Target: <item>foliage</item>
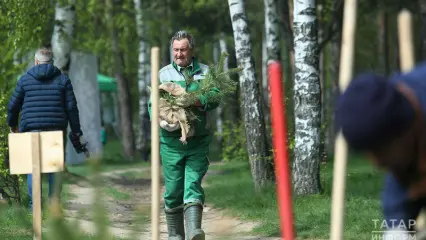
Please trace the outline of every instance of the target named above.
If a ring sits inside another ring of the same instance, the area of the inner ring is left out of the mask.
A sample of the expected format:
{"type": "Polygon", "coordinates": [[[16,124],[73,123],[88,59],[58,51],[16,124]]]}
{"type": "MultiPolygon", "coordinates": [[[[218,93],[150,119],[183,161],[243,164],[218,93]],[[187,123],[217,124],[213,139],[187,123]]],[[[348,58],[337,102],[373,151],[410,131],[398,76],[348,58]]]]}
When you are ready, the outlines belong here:
{"type": "Polygon", "coordinates": [[[53,30],[48,27],[53,23],[54,15],[54,1],[46,0],[4,0],[0,2],[0,29],[2,29],[2,34],[7,33],[9,38],[13,39],[13,48],[18,49],[24,52],[33,47],[45,44],[50,41],[51,34],[48,33],[53,30]]]}
{"type": "MultiPolygon", "coordinates": [[[[28,49],[31,45],[31,38],[23,46],[23,42],[20,42],[18,36],[24,33],[19,33],[16,26],[12,29],[10,19],[7,19],[7,16],[17,16],[20,12],[9,12],[14,10],[13,6],[4,6],[4,1],[0,5],[0,27],[5,30],[0,32],[0,41],[3,45],[0,49],[0,55],[2,56],[0,59],[0,193],[4,199],[10,203],[15,202],[19,204],[22,202],[20,188],[23,181],[22,177],[15,175],[10,175],[9,171],[5,162],[6,157],[8,153],[8,138],[9,128],[6,121],[7,113],[7,104],[10,94],[14,87],[17,78],[25,70],[25,64],[19,62],[20,56],[19,52],[16,48],[17,44],[21,44],[19,49],[28,49]]],[[[35,33],[32,37],[37,37],[35,33]]],[[[19,0],[16,4],[20,4],[19,0]]]]}
{"type": "Polygon", "coordinates": [[[24,182],[21,176],[15,175],[11,175],[6,163],[5,163],[8,153],[8,139],[9,127],[7,126],[6,119],[7,113],[6,104],[9,96],[3,93],[0,97],[0,194],[10,203],[14,201],[19,204],[21,202],[20,185],[24,182]]]}
{"type": "MultiPolygon", "coordinates": [[[[173,107],[179,107],[176,101],[180,98],[184,98],[186,102],[196,102],[200,95],[205,96],[209,99],[209,103],[222,103],[229,94],[235,93],[239,82],[233,80],[229,75],[235,74],[241,71],[241,68],[234,68],[227,71],[224,70],[224,61],[228,54],[226,53],[222,53],[219,61],[216,67],[212,65],[209,69],[203,80],[199,84],[199,88],[195,91],[186,93],[182,96],[175,96],[168,92],[160,89],[160,97],[166,100],[173,107]],[[220,90],[217,92],[211,93],[215,89],[220,90]]],[[[187,119],[197,119],[196,115],[192,111],[192,106],[184,107],[184,108],[187,119]]]]}
{"type": "MultiPolygon", "coordinates": [[[[211,65],[203,81],[200,81],[200,88],[193,92],[189,92],[184,95],[186,100],[189,102],[195,102],[200,95],[208,95],[209,101],[213,103],[222,103],[227,95],[234,93],[237,89],[238,83],[231,78],[230,79],[230,75],[235,74],[241,71],[241,68],[234,68],[224,72],[224,61],[228,54],[226,53],[222,53],[217,67],[211,65]],[[210,95],[211,89],[217,89],[220,91],[210,95]]],[[[160,97],[173,104],[176,100],[178,98],[174,96],[165,91],[161,90],[160,93],[160,97]]]]}
{"type": "Polygon", "coordinates": [[[248,155],[246,144],[246,139],[244,127],[244,122],[240,122],[236,123],[228,121],[223,123],[223,130],[221,134],[217,132],[214,134],[223,137],[222,150],[222,157],[223,161],[227,162],[236,161],[247,161],[248,155]]]}
{"type": "MultiPolygon", "coordinates": [[[[236,217],[244,221],[259,222],[254,231],[263,235],[277,238],[281,233],[279,221],[278,201],[276,191],[276,185],[271,184],[259,194],[255,191],[248,162],[234,162],[211,166],[209,171],[218,173],[206,177],[206,185],[205,190],[210,202],[219,208],[224,208],[226,213],[236,217]]],[[[377,171],[362,157],[350,155],[348,163],[347,186],[345,208],[345,229],[343,239],[372,239],[371,230],[383,230],[373,225],[372,219],[382,220],[379,192],[382,186],[383,176],[382,172],[377,171]]],[[[294,226],[297,233],[297,239],[330,239],[330,213],[332,198],[333,160],[321,165],[321,183],[325,191],[321,194],[292,198],[292,207],[294,214],[294,226]]]]}

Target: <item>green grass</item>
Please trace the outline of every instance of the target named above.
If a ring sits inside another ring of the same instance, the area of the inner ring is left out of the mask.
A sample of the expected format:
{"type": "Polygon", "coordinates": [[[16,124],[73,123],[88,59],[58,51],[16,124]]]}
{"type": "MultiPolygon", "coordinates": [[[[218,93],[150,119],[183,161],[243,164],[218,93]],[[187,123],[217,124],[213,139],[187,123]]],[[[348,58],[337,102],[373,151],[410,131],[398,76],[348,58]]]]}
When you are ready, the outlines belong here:
{"type": "MultiPolygon", "coordinates": [[[[143,161],[136,156],[135,159],[125,159],[122,154],[120,141],[115,140],[111,140],[103,147],[103,155],[100,161],[100,165],[96,170],[100,172],[105,172],[115,170],[130,168],[139,168],[149,166],[150,162],[143,161]]],[[[93,169],[90,162],[84,162],[84,163],[76,165],[67,166],[68,171],[73,174],[85,177],[89,176],[93,173],[93,169]]]]}
{"type": "Polygon", "coordinates": [[[123,200],[129,200],[131,197],[131,195],[127,193],[123,192],[122,192],[118,190],[114,187],[108,186],[110,187],[104,187],[105,194],[115,199],[116,200],[122,201],[123,200]]]}
{"type": "MultiPolygon", "coordinates": [[[[280,232],[275,186],[268,187],[263,193],[256,194],[253,187],[249,163],[228,163],[220,166],[212,166],[210,170],[223,171],[223,174],[214,174],[206,178],[207,185],[206,190],[206,201],[211,203],[218,207],[227,209],[228,213],[246,220],[254,220],[262,224],[254,231],[269,236],[279,236],[280,232]]],[[[352,157],[348,162],[348,168],[345,207],[344,239],[371,239],[371,231],[375,230],[373,220],[383,218],[381,214],[380,195],[383,174],[373,169],[370,164],[360,157],[352,157]]],[[[321,179],[324,192],[318,195],[293,197],[293,206],[295,230],[299,238],[312,238],[329,239],[331,212],[332,173],[333,162],[322,165],[321,174],[321,179]]]]}

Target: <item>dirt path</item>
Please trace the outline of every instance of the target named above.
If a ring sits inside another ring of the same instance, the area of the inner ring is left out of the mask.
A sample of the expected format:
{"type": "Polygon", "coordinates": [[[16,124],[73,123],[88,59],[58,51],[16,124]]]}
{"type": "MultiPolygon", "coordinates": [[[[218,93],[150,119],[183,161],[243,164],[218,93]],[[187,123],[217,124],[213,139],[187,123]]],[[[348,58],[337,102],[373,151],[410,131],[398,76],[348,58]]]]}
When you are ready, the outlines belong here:
{"type": "MultiPolygon", "coordinates": [[[[109,172],[102,174],[103,182],[107,186],[109,190],[113,189],[118,190],[115,197],[102,191],[105,206],[106,205],[110,222],[109,232],[116,237],[129,237],[132,239],[140,239],[147,240],[151,238],[150,225],[151,184],[149,167],[143,169],[126,169],[109,172]],[[140,213],[141,218],[137,221],[134,216],[136,212],[140,213]]],[[[235,218],[227,216],[220,210],[212,207],[208,202],[204,208],[203,221],[202,225],[208,240],[229,240],[277,240],[280,238],[268,238],[256,236],[250,236],[250,233],[256,224],[248,222],[243,222],[235,218]]],[[[96,232],[96,227],[91,216],[79,216],[79,210],[91,210],[95,190],[87,183],[82,183],[69,185],[69,191],[76,197],[69,201],[66,210],[66,215],[69,220],[78,220],[81,229],[89,233],[96,232]]],[[[161,233],[160,240],[167,240],[167,228],[164,213],[165,212],[161,211],[160,220],[161,224],[160,229],[161,233]]],[[[161,194],[165,193],[163,183],[161,194]]],[[[161,202],[161,209],[163,209],[163,202],[161,202]]]]}

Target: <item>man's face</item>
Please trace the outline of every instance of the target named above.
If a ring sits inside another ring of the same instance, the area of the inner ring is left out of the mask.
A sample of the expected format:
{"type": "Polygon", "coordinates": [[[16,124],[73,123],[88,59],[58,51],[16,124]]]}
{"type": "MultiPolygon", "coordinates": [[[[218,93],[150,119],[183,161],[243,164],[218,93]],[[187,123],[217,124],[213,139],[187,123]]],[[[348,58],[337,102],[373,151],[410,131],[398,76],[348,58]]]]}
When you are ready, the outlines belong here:
{"type": "Polygon", "coordinates": [[[173,60],[177,65],[181,67],[185,67],[189,65],[191,63],[192,59],[192,51],[189,47],[189,44],[188,39],[184,38],[185,39],[178,40],[174,40],[172,45],[173,51],[173,60]]]}

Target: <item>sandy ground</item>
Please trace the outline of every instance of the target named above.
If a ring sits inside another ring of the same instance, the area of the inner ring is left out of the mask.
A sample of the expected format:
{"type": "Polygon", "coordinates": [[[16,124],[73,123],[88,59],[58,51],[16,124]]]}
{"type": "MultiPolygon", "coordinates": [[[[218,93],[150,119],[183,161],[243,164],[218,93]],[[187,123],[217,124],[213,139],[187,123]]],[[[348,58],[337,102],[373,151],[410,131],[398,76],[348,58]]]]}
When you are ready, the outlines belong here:
{"type": "MultiPolygon", "coordinates": [[[[109,172],[102,174],[103,183],[110,187],[124,193],[128,196],[125,200],[118,200],[104,194],[102,198],[107,201],[96,201],[102,203],[104,208],[108,211],[109,221],[109,232],[116,237],[126,237],[132,239],[141,239],[146,240],[151,239],[150,207],[151,201],[151,191],[150,168],[143,169],[126,169],[109,172]],[[135,213],[139,213],[141,217],[137,221],[135,213]]],[[[222,211],[207,203],[204,209],[202,228],[206,233],[206,239],[210,240],[277,240],[281,238],[274,238],[249,235],[256,224],[251,222],[244,222],[238,219],[225,215],[222,211]]],[[[95,195],[95,189],[86,181],[81,181],[69,186],[69,190],[75,197],[65,205],[65,215],[68,221],[78,221],[82,230],[93,234],[97,229],[92,216],[87,214],[83,215],[78,213],[82,210],[91,211],[92,205],[95,195]]],[[[161,202],[160,219],[160,240],[167,240],[167,228],[163,208],[163,202],[161,202]]],[[[165,191],[163,184],[161,194],[165,191]]]]}

